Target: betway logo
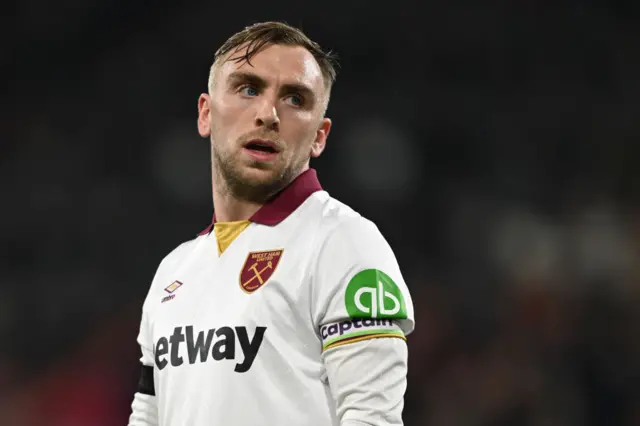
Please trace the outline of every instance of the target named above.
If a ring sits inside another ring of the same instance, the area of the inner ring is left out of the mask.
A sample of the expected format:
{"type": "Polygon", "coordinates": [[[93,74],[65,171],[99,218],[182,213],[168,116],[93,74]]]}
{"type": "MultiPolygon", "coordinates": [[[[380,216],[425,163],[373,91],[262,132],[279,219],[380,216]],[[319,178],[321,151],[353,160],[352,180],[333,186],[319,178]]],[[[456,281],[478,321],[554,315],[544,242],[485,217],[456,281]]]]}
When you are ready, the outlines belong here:
{"type": "Polygon", "coordinates": [[[159,338],[155,346],[155,364],[160,371],[170,363],[173,367],[181,366],[185,361],[192,365],[198,362],[207,362],[210,355],[213,361],[236,360],[236,340],[238,341],[242,356],[242,362],[236,363],[234,371],[241,373],[247,372],[251,367],[256,357],[267,327],[256,327],[253,338],[249,339],[247,328],[243,326],[235,327],[223,327],[201,331],[194,335],[193,326],[185,326],[183,334],[183,327],[175,327],[172,336],[159,338]],[[186,345],[186,361],[184,357],[184,351],[180,349],[186,345]]]}

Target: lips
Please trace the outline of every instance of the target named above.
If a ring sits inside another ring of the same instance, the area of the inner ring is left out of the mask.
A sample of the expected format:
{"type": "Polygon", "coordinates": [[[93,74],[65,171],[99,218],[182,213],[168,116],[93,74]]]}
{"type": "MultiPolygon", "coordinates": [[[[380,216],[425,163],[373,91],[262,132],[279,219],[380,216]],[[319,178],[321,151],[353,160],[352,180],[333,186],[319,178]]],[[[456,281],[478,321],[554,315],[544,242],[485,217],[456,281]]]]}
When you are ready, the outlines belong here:
{"type": "Polygon", "coordinates": [[[268,140],[260,139],[255,139],[246,143],[243,147],[249,150],[259,152],[270,154],[274,154],[280,152],[280,150],[277,145],[273,142],[268,140]]]}
{"type": "Polygon", "coordinates": [[[263,139],[253,139],[246,143],[243,147],[244,152],[248,154],[253,160],[262,163],[271,163],[276,160],[280,149],[277,144],[269,140],[263,139]]]}

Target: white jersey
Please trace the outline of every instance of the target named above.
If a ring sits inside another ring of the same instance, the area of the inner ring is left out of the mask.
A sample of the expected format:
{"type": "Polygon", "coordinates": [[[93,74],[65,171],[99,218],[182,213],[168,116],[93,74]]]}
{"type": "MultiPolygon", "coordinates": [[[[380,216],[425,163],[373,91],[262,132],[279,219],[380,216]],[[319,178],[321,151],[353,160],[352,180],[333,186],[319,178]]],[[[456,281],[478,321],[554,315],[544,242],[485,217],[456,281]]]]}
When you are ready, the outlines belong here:
{"type": "Polygon", "coordinates": [[[161,262],[144,304],[139,338],[145,372],[135,398],[129,425],[196,426],[308,425],[319,426],[374,424],[378,426],[403,424],[400,416],[406,383],[406,337],[414,328],[412,301],[392,251],[374,224],[322,191],[313,168],[303,173],[271,202],[263,207],[223,245],[228,233],[214,222],[195,239],[180,245],[161,262]]]}

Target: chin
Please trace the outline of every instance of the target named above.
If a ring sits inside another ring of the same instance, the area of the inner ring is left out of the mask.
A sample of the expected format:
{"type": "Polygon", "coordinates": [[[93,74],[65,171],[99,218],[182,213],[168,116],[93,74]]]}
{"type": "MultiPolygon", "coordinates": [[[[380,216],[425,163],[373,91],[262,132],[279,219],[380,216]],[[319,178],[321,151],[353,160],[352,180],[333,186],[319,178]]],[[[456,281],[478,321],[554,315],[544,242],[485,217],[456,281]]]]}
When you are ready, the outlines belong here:
{"type": "Polygon", "coordinates": [[[243,198],[250,198],[254,200],[260,199],[264,196],[268,197],[274,193],[280,191],[286,184],[285,170],[281,168],[266,168],[262,167],[245,167],[241,170],[238,170],[237,179],[234,186],[238,194],[246,193],[243,198]]]}
{"type": "Polygon", "coordinates": [[[227,182],[231,190],[238,198],[257,203],[263,203],[276,193],[283,189],[286,182],[282,169],[269,169],[246,166],[227,176],[227,182]]]}
{"type": "Polygon", "coordinates": [[[241,173],[244,179],[248,184],[261,185],[265,184],[269,184],[282,178],[282,174],[280,169],[262,167],[260,166],[246,166],[241,173]]]}

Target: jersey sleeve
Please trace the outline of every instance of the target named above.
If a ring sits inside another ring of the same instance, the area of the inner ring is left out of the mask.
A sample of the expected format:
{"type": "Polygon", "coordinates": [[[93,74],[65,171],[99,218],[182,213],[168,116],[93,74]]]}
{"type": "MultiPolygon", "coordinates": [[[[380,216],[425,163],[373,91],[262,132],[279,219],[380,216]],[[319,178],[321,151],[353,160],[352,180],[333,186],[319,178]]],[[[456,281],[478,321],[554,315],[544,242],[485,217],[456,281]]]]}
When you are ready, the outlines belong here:
{"type": "Polygon", "coordinates": [[[318,255],[315,286],[316,298],[315,324],[322,342],[322,357],[330,390],[336,405],[336,413],[342,426],[378,425],[383,426],[401,426],[406,386],[408,350],[405,339],[414,329],[414,316],[411,298],[392,249],[373,223],[360,217],[343,223],[330,233],[318,255]]]}
{"type": "Polygon", "coordinates": [[[403,426],[402,413],[404,405],[404,396],[407,386],[407,372],[408,348],[404,341],[397,339],[371,339],[340,346],[325,352],[323,358],[331,393],[335,401],[337,416],[340,420],[340,426],[358,426],[365,425],[388,426],[403,426]]]}
{"type": "Polygon", "coordinates": [[[133,401],[131,405],[131,413],[128,426],[158,426],[157,405],[154,382],[154,364],[153,345],[150,334],[146,309],[143,307],[142,317],[138,336],[137,340],[140,347],[142,355],[140,359],[141,367],[140,377],[138,383],[138,388],[134,395],[133,401]]]}
{"type": "Polygon", "coordinates": [[[357,217],[346,221],[339,225],[331,232],[322,245],[317,260],[313,286],[314,296],[314,324],[321,339],[323,351],[354,342],[377,338],[396,338],[403,339],[414,330],[414,315],[411,297],[394,254],[391,248],[376,226],[372,222],[361,217],[357,217]]]}
{"type": "Polygon", "coordinates": [[[162,260],[157,270],[142,307],[142,312],[139,331],[137,339],[141,352],[140,365],[140,374],[137,391],[135,392],[131,406],[132,411],[129,420],[128,426],[156,426],[159,424],[158,419],[158,410],[154,379],[155,371],[154,345],[151,331],[150,316],[150,296],[153,292],[154,287],[159,278],[167,268],[167,266],[170,262],[171,254],[162,260]]]}

